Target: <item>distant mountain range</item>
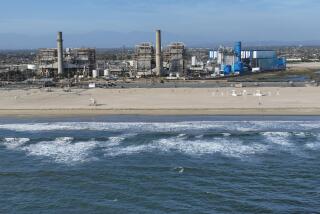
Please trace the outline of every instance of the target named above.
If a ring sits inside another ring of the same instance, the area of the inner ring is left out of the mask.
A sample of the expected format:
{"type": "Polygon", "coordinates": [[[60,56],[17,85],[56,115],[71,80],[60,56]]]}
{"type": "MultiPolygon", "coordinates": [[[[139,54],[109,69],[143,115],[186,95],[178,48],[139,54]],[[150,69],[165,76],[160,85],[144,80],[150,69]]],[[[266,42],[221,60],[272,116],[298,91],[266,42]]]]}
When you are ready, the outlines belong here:
{"type": "MultiPolygon", "coordinates": [[[[137,44],[143,42],[150,42],[154,43],[155,37],[155,33],[151,32],[130,32],[126,33],[109,31],[97,31],[93,32],[78,34],[64,34],[64,47],[85,47],[108,48],[117,48],[125,46],[128,47],[133,47],[137,44]]],[[[0,49],[4,50],[19,49],[32,49],[52,47],[56,46],[56,34],[28,35],[8,33],[0,33],[0,49]]],[[[220,44],[225,45],[232,45],[234,41],[217,41],[214,36],[200,35],[181,35],[165,32],[163,32],[163,45],[166,45],[171,42],[178,41],[184,42],[189,47],[204,47],[211,48],[219,46],[220,44]]],[[[320,40],[314,41],[243,41],[245,46],[289,46],[293,45],[316,46],[320,45],[320,40]]]]}

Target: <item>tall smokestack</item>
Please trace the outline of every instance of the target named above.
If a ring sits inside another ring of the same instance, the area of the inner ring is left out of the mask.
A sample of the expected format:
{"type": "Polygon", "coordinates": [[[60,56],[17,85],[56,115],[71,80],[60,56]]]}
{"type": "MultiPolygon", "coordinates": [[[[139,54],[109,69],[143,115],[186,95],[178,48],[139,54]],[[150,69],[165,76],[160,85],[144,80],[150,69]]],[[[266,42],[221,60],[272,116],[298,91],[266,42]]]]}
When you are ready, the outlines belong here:
{"type": "Polygon", "coordinates": [[[58,75],[62,75],[64,71],[63,53],[63,41],[62,32],[58,32],[57,38],[57,42],[58,56],[58,75]]]}
{"type": "Polygon", "coordinates": [[[156,33],[156,72],[157,76],[160,76],[162,74],[163,66],[162,62],[161,45],[161,30],[157,30],[156,33]]]}

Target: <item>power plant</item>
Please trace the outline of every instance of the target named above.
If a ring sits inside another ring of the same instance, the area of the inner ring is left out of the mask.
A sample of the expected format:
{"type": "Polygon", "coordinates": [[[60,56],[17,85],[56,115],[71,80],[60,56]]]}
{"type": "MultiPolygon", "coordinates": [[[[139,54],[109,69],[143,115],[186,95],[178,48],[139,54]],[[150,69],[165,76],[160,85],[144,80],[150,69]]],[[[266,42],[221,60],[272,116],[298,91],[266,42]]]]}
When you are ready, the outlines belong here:
{"type": "Polygon", "coordinates": [[[233,75],[239,75],[246,74],[254,72],[275,71],[286,70],[286,59],[282,57],[279,58],[274,50],[258,50],[254,49],[244,50],[241,42],[236,42],[233,49],[224,47],[220,47],[218,50],[209,52],[209,57],[211,63],[215,64],[214,77],[225,77],[233,75]]]}
{"type": "MultiPolygon", "coordinates": [[[[233,48],[221,46],[215,50],[201,49],[206,51],[199,55],[198,53],[199,49],[186,48],[185,44],[181,42],[170,42],[166,47],[162,47],[162,34],[161,30],[156,30],[155,35],[155,45],[151,42],[143,42],[139,44],[125,57],[123,50],[121,53],[121,59],[114,59],[115,55],[112,54],[112,59],[97,58],[96,49],[90,48],[64,48],[63,32],[57,32],[57,48],[40,48],[37,52],[34,64],[29,64],[23,69],[27,71],[25,77],[30,77],[33,73],[40,77],[61,79],[66,78],[92,78],[97,79],[101,78],[112,79],[117,79],[123,77],[132,79],[160,77],[167,80],[190,79],[210,79],[223,78],[259,72],[286,70],[286,58],[278,56],[275,50],[262,50],[251,48],[244,48],[241,42],[236,42],[233,48]]],[[[10,75],[11,78],[16,76],[10,75]]]]}

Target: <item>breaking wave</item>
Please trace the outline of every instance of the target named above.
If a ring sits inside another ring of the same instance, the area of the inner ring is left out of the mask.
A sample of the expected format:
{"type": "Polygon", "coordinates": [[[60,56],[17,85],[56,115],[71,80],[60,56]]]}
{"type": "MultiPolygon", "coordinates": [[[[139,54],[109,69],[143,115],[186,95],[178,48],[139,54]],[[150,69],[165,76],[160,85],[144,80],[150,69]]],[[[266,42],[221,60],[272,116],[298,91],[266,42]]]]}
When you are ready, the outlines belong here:
{"type": "Polygon", "coordinates": [[[316,128],[320,128],[320,122],[314,121],[192,121],[188,122],[159,122],[155,123],[151,122],[113,122],[109,123],[105,122],[63,122],[41,123],[15,124],[0,124],[0,129],[22,132],[36,132],[47,131],[70,130],[81,130],[102,131],[106,131],[129,130],[139,132],[163,132],[197,130],[204,130],[237,131],[241,132],[258,131],[263,131],[267,130],[274,131],[280,130],[289,131],[294,131],[302,128],[305,130],[311,130],[316,128]]]}
{"type": "Polygon", "coordinates": [[[318,142],[310,142],[312,143],[307,143],[306,146],[308,149],[315,150],[319,150],[320,148],[320,143],[318,142]]]}
{"type": "Polygon", "coordinates": [[[22,146],[31,140],[28,138],[5,138],[3,141],[3,145],[5,145],[7,149],[13,150],[18,148],[22,146]]]}
{"type": "Polygon", "coordinates": [[[66,137],[62,137],[51,141],[44,141],[32,144],[26,144],[30,140],[27,138],[4,138],[3,144],[9,149],[13,150],[22,151],[31,156],[35,156],[46,157],[58,163],[62,163],[71,164],[79,162],[84,162],[89,160],[89,152],[96,146],[96,142],[91,141],[87,142],[78,142],[72,143],[73,138],[66,137]]]}
{"type": "Polygon", "coordinates": [[[290,133],[286,132],[265,132],[261,134],[266,137],[267,141],[272,143],[284,146],[288,146],[292,145],[289,141],[290,133]]]}
{"type": "Polygon", "coordinates": [[[245,156],[252,155],[257,153],[264,152],[267,148],[267,146],[260,144],[255,144],[245,145],[242,141],[228,140],[220,138],[213,139],[209,141],[201,140],[196,140],[192,141],[183,139],[178,136],[173,138],[155,140],[149,144],[143,145],[135,145],[123,147],[124,146],[113,147],[106,149],[106,156],[116,156],[129,155],[148,152],[161,152],[165,153],[176,152],[191,156],[208,155],[219,153],[226,156],[231,157],[241,158],[245,156]]]}
{"type": "Polygon", "coordinates": [[[27,146],[22,148],[22,150],[27,152],[28,155],[36,156],[47,157],[53,160],[58,163],[68,163],[70,164],[80,162],[85,162],[90,160],[89,155],[90,151],[96,146],[96,142],[92,141],[86,142],[78,142],[72,143],[73,138],[64,137],[66,138],[58,138],[53,141],[41,142],[27,146]]]}
{"type": "Polygon", "coordinates": [[[46,131],[69,130],[86,130],[97,131],[120,130],[126,130],[131,129],[129,130],[146,131],[174,131],[196,129],[204,129],[217,128],[222,126],[209,122],[192,122],[170,123],[151,123],[135,122],[131,123],[125,122],[114,123],[96,122],[82,122],[78,123],[70,122],[59,122],[57,123],[37,123],[31,124],[33,123],[27,124],[0,124],[0,129],[4,129],[13,131],[17,131],[21,132],[25,131],[29,132],[46,131]]]}
{"type": "MultiPolygon", "coordinates": [[[[314,150],[320,150],[320,135],[317,131],[313,131],[302,129],[296,129],[301,124],[291,124],[292,131],[274,131],[270,130],[254,131],[243,131],[253,124],[251,123],[256,123],[251,130],[263,129],[264,122],[252,122],[237,124],[233,127],[229,123],[231,121],[218,121],[216,125],[215,122],[182,122],[177,124],[172,123],[65,123],[58,129],[68,130],[87,129],[106,130],[110,129],[96,138],[96,131],[89,132],[87,137],[83,136],[77,140],[78,131],[69,133],[73,137],[56,137],[55,132],[53,137],[45,140],[41,139],[23,138],[6,138],[0,139],[1,144],[8,150],[23,152],[28,156],[37,157],[43,160],[49,160],[57,163],[70,164],[74,164],[88,162],[98,160],[102,158],[141,155],[146,153],[153,154],[160,154],[164,155],[173,154],[187,155],[192,157],[221,155],[226,157],[242,159],[249,157],[276,151],[286,152],[292,155],[296,155],[303,156],[311,154],[314,150]],[[228,123],[220,132],[218,127],[222,126],[223,123],[228,123]],[[104,134],[113,136],[104,137],[104,134]]],[[[18,130],[38,131],[39,126],[42,130],[57,129],[59,123],[43,125],[44,124],[26,124],[15,127],[7,124],[6,128],[18,130]]],[[[267,122],[267,126],[284,126],[288,123],[280,123],[271,125],[267,122]]],[[[28,137],[33,135],[26,134],[28,137]]],[[[5,124],[0,127],[4,128],[5,124]]]]}

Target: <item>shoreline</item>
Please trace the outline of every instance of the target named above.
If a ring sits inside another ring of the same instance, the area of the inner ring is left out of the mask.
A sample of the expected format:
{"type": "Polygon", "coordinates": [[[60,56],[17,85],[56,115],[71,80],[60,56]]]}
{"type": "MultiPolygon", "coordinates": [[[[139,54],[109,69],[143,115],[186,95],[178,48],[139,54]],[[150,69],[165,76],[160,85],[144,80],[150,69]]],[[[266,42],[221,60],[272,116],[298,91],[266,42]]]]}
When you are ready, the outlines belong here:
{"type": "Polygon", "coordinates": [[[53,117],[66,116],[70,117],[83,116],[121,116],[126,115],[149,116],[320,116],[320,108],[263,108],[241,109],[232,108],[228,109],[0,109],[0,117],[13,117],[28,118],[32,117],[36,118],[53,117]]]}

